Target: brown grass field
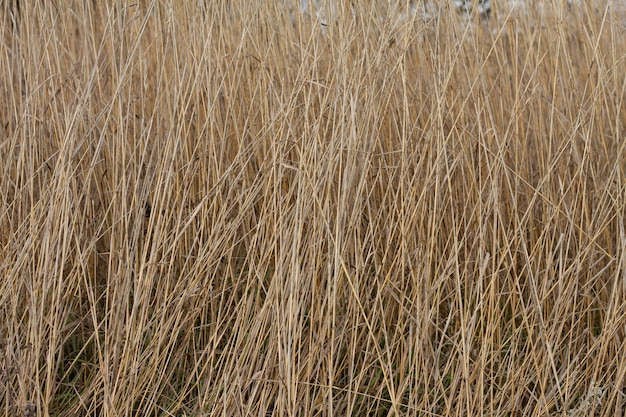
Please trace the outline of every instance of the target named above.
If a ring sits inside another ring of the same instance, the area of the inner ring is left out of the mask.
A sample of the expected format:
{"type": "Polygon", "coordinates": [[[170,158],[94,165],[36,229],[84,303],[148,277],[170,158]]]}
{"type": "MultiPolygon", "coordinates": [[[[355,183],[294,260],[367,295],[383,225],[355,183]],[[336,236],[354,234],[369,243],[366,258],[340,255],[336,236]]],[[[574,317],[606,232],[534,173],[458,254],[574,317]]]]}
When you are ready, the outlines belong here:
{"type": "Polygon", "coordinates": [[[546,0],[526,9],[495,0],[490,20],[460,14],[445,1],[434,16],[399,19],[409,8],[407,1],[341,1],[323,28],[314,14],[297,12],[299,0],[233,1],[142,0],[138,1],[32,0],[12,9],[4,1],[0,16],[0,416],[504,416],[623,416],[626,406],[626,16],[618,0],[595,0],[569,6],[565,0],[546,0]]]}

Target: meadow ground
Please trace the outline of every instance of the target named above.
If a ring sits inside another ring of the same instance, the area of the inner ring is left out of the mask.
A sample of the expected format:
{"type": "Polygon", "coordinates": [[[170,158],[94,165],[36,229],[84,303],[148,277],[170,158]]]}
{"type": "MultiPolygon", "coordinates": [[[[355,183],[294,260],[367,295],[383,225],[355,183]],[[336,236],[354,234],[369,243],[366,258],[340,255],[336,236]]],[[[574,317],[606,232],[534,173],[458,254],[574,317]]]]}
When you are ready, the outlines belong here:
{"type": "Polygon", "coordinates": [[[626,405],[626,131],[626,19],[610,0],[571,5],[559,0],[521,9],[493,0],[490,21],[443,6],[433,15],[409,14],[410,4],[364,1],[338,8],[324,27],[313,13],[297,13],[298,2],[86,1],[22,2],[19,13],[3,4],[0,26],[0,414],[18,416],[622,416],[626,405]]]}

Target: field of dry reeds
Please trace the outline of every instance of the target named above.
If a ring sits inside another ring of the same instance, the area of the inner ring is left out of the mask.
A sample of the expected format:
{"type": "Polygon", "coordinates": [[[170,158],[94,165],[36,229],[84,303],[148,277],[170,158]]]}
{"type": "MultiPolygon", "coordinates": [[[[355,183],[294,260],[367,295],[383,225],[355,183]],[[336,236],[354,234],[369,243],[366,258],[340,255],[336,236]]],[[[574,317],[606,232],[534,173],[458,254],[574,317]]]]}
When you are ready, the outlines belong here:
{"type": "Polygon", "coordinates": [[[494,0],[489,20],[473,12],[465,16],[443,1],[435,14],[411,14],[408,2],[337,2],[332,18],[322,18],[295,1],[55,1],[22,1],[19,8],[2,4],[0,29],[0,415],[19,416],[622,416],[626,403],[626,21],[617,1],[596,0],[577,5],[558,0],[522,7],[494,0]]]}

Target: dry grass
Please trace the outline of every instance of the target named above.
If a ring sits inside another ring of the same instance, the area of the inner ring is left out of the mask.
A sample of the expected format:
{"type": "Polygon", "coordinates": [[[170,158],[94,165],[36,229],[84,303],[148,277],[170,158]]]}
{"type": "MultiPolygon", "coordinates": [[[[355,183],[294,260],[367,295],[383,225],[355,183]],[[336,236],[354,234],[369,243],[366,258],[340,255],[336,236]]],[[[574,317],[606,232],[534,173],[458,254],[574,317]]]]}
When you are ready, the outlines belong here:
{"type": "Polygon", "coordinates": [[[399,11],[363,0],[357,10],[339,7],[322,31],[314,16],[294,13],[282,2],[173,1],[62,1],[22,2],[19,16],[3,5],[0,86],[0,407],[8,416],[402,416],[622,415],[626,402],[626,210],[626,20],[614,6],[567,6],[565,1],[543,2],[544,8],[522,10],[494,0],[489,23],[472,14],[472,24],[446,5],[431,19],[398,19],[399,11]]]}

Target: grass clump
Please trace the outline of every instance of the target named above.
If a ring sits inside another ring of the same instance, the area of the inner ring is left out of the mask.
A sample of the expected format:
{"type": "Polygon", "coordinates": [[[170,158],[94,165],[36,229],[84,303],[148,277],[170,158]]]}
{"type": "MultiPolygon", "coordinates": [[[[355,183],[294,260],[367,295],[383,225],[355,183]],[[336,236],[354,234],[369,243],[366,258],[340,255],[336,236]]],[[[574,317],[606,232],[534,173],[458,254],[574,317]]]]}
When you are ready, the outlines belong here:
{"type": "Polygon", "coordinates": [[[492,0],[489,19],[477,11],[459,14],[452,5],[397,2],[338,2],[322,16],[296,2],[65,1],[20,3],[19,10],[5,2],[1,17],[0,128],[0,405],[7,415],[75,416],[342,415],[614,415],[624,408],[626,291],[625,168],[626,14],[617,2],[543,2],[541,7],[492,0]]]}

